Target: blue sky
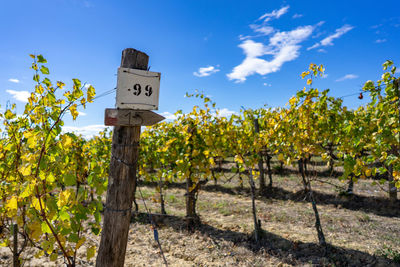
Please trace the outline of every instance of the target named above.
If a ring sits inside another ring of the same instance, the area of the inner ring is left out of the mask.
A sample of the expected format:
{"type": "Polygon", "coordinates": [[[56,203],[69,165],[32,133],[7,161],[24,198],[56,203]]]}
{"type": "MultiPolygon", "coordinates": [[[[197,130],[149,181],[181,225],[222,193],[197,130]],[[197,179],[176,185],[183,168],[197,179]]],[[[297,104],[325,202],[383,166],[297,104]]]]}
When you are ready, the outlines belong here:
{"type": "MultiPolygon", "coordinates": [[[[239,111],[241,107],[256,108],[266,105],[273,107],[284,106],[290,97],[306,84],[299,76],[311,63],[322,64],[326,67],[326,76],[317,80],[314,86],[322,89],[331,88],[331,95],[338,97],[359,92],[365,80],[378,80],[382,72],[381,64],[389,58],[400,66],[400,22],[400,1],[206,1],[143,1],[45,0],[40,1],[22,0],[18,1],[3,1],[0,10],[0,105],[4,108],[8,100],[17,103],[18,111],[22,113],[27,91],[31,91],[33,87],[30,53],[43,54],[48,61],[52,80],[61,80],[70,85],[73,77],[94,85],[98,95],[116,87],[116,74],[123,48],[131,47],[149,54],[151,70],[162,73],[160,94],[159,113],[167,116],[180,108],[187,112],[197,101],[183,97],[186,92],[192,93],[197,89],[210,96],[226,114],[239,111]]],[[[67,129],[80,129],[83,134],[90,134],[102,128],[104,109],[114,107],[115,95],[111,94],[98,99],[87,107],[76,121],[66,120],[67,129]]],[[[346,105],[352,108],[364,103],[354,96],[344,98],[346,105]]]]}

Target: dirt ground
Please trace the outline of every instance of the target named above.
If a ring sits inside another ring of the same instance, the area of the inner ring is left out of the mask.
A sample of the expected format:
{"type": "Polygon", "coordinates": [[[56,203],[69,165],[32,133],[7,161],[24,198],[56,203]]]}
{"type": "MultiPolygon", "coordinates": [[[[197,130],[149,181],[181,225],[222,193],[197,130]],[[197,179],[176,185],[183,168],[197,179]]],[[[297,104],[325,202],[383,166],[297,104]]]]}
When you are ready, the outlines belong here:
{"type": "MultiPolygon", "coordinates": [[[[171,184],[165,192],[166,208],[168,216],[153,216],[158,226],[159,238],[169,266],[400,266],[400,202],[390,203],[385,192],[368,180],[360,180],[354,186],[354,195],[344,195],[338,194],[347,186],[336,178],[328,178],[315,167],[313,186],[326,239],[329,245],[326,251],[319,246],[314,224],[314,214],[310,203],[305,200],[300,179],[291,169],[286,169],[283,175],[273,175],[274,185],[265,196],[258,196],[256,201],[257,213],[264,231],[262,241],[256,246],[252,235],[253,227],[250,192],[247,180],[244,176],[244,188],[241,188],[236,177],[229,182],[223,176],[216,185],[212,180],[202,188],[198,196],[197,210],[202,222],[193,233],[186,230],[184,184],[171,184]]],[[[125,266],[163,266],[163,261],[145,212],[142,200],[138,193],[139,214],[133,215],[126,255],[125,266]]],[[[144,198],[152,213],[159,213],[160,207],[155,185],[148,184],[140,186],[144,198]]],[[[63,266],[63,261],[61,255],[56,263],[44,258],[37,259],[33,257],[34,249],[28,249],[23,256],[25,260],[24,266],[63,266]]],[[[0,248],[0,266],[11,266],[12,256],[8,248],[0,248]]],[[[79,257],[78,266],[94,266],[95,260],[86,261],[83,247],[79,257]]],[[[90,236],[90,244],[99,244],[100,237],[90,236]]]]}

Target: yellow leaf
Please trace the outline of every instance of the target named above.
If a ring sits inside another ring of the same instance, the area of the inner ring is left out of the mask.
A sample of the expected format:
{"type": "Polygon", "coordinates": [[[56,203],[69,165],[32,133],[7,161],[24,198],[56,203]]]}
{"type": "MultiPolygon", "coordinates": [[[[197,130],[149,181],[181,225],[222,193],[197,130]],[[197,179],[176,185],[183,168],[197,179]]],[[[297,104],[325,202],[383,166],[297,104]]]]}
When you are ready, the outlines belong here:
{"type": "Polygon", "coordinates": [[[312,79],[307,79],[307,85],[313,84],[312,83],[312,79]]]}
{"type": "Polygon", "coordinates": [[[209,162],[211,165],[215,165],[215,162],[213,157],[211,157],[209,158],[209,162]]]}
{"type": "Polygon", "coordinates": [[[36,210],[40,211],[41,210],[40,207],[39,199],[37,198],[33,198],[31,205],[32,208],[33,206],[36,210]]]}
{"type": "Polygon", "coordinates": [[[96,247],[95,246],[91,246],[91,247],[87,249],[87,253],[86,257],[88,261],[90,259],[95,255],[96,249],[96,247]]]}
{"type": "Polygon", "coordinates": [[[193,183],[192,187],[189,188],[189,192],[192,192],[190,191],[194,190],[195,186],[196,188],[196,183],[193,183]]]}
{"type": "Polygon", "coordinates": [[[73,118],[73,120],[75,120],[79,114],[79,112],[77,110],[77,104],[73,104],[69,109],[70,112],[73,118]]]}
{"type": "Polygon", "coordinates": [[[86,239],[87,238],[83,237],[77,242],[76,247],[75,249],[78,250],[83,244],[86,240],[86,239]]]}
{"type": "Polygon", "coordinates": [[[27,176],[31,174],[31,165],[26,165],[28,166],[22,166],[19,168],[19,172],[24,176],[27,176]]]}
{"type": "Polygon", "coordinates": [[[66,148],[70,147],[72,143],[72,139],[71,137],[67,135],[64,135],[60,138],[62,139],[62,143],[61,141],[63,147],[66,148]]]}
{"type": "Polygon", "coordinates": [[[41,225],[40,223],[36,222],[35,222],[29,226],[31,233],[31,238],[34,240],[38,240],[42,234],[41,225]]]}
{"type": "Polygon", "coordinates": [[[30,184],[26,186],[24,190],[20,195],[21,198],[25,198],[30,196],[32,194],[34,187],[34,186],[31,182],[30,184]]]}
{"type": "Polygon", "coordinates": [[[68,190],[64,190],[66,191],[62,191],[59,195],[59,200],[57,202],[57,206],[61,208],[61,207],[65,206],[68,202],[71,195],[71,192],[68,190]]]}
{"type": "Polygon", "coordinates": [[[27,131],[25,132],[23,133],[25,134],[23,134],[26,139],[30,138],[33,134],[31,133],[33,132],[27,131]]]}
{"type": "Polygon", "coordinates": [[[50,256],[50,260],[52,261],[56,261],[58,257],[58,254],[56,253],[52,253],[50,256]]]}
{"type": "Polygon", "coordinates": [[[41,225],[41,229],[43,233],[46,233],[51,234],[52,232],[49,226],[46,222],[42,222],[41,225]]]}
{"type": "Polygon", "coordinates": [[[400,180],[400,171],[393,171],[393,176],[394,180],[400,180]]]}
{"type": "Polygon", "coordinates": [[[95,94],[95,90],[93,86],[91,85],[90,85],[87,90],[87,101],[89,102],[93,102],[93,101],[95,94]]]}
{"type": "Polygon", "coordinates": [[[284,156],[281,152],[278,156],[278,160],[280,161],[284,161],[284,156]]]}
{"type": "Polygon", "coordinates": [[[5,239],[4,241],[0,243],[0,247],[5,247],[9,246],[10,242],[10,240],[9,239],[5,239]]]}
{"type": "Polygon", "coordinates": [[[241,157],[237,155],[236,155],[234,159],[236,162],[243,164],[244,162],[242,158],[243,157],[241,157]]]}
{"type": "Polygon", "coordinates": [[[303,78],[311,73],[308,71],[304,71],[301,75],[302,79],[303,78]]]}
{"type": "Polygon", "coordinates": [[[41,94],[44,92],[44,89],[42,85],[38,85],[37,87],[36,85],[36,91],[35,89],[36,93],[41,94]]]}
{"type": "Polygon", "coordinates": [[[49,183],[53,183],[55,180],[55,176],[51,173],[50,173],[46,176],[46,179],[49,183]]]}
{"type": "Polygon", "coordinates": [[[12,198],[7,201],[6,207],[9,211],[15,215],[18,208],[18,203],[17,198],[18,197],[14,196],[12,198]]]}
{"type": "Polygon", "coordinates": [[[296,102],[297,99],[294,97],[292,97],[292,99],[291,97],[289,101],[290,105],[292,105],[293,106],[296,102]]]}
{"type": "Polygon", "coordinates": [[[43,256],[45,252],[44,250],[39,250],[34,256],[36,257],[34,258],[39,258],[43,256]]]}
{"type": "Polygon", "coordinates": [[[61,90],[65,85],[63,82],[59,81],[57,81],[56,86],[57,84],[57,88],[58,86],[61,90]]]}

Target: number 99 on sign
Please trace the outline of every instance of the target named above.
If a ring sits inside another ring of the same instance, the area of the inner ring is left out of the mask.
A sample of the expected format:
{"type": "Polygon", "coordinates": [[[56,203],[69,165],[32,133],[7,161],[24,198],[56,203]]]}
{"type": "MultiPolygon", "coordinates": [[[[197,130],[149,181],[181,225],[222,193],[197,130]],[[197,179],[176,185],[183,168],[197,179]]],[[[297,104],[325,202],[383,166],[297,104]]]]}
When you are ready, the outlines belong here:
{"type": "MultiPolygon", "coordinates": [[[[139,96],[140,95],[142,91],[141,86],[140,84],[135,84],[133,87],[133,94],[137,96],[139,96]]],[[[144,95],[147,95],[145,96],[150,97],[152,95],[153,91],[151,86],[150,85],[146,85],[145,87],[145,91],[144,95]]],[[[128,91],[130,90],[129,88],[128,91]]]]}

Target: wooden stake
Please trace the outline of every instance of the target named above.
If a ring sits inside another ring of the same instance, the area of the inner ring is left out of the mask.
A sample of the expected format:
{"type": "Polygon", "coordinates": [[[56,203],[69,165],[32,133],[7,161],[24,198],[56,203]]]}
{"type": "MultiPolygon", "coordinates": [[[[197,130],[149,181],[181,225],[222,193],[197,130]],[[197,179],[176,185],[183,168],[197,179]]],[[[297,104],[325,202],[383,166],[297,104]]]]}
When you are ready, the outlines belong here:
{"type": "MultiPolygon", "coordinates": [[[[263,157],[261,152],[259,152],[258,155],[259,156],[258,165],[260,174],[259,178],[260,188],[260,195],[265,195],[266,193],[266,188],[264,171],[263,162],[263,157]]],[[[253,121],[255,129],[255,133],[258,134],[260,131],[259,127],[259,123],[258,118],[257,118],[253,120],[253,121]]]]}
{"type": "Polygon", "coordinates": [[[258,245],[258,243],[260,240],[261,229],[260,220],[257,219],[257,214],[255,200],[255,186],[253,177],[252,172],[254,170],[250,169],[249,170],[249,181],[251,189],[252,207],[252,211],[254,223],[254,227],[255,241],[258,245]]]}
{"type": "MultiPolygon", "coordinates": [[[[108,183],[106,203],[104,210],[104,214],[102,234],[96,262],[96,267],[120,267],[124,266],[131,212],[133,198],[136,185],[136,174],[139,148],[140,132],[140,126],[115,126],[113,133],[110,171],[108,183]]],[[[122,51],[121,67],[136,69],[147,70],[149,57],[145,53],[129,48],[122,51]]]]}
{"type": "Polygon", "coordinates": [[[20,267],[19,255],[18,250],[18,224],[13,224],[13,259],[13,267],[20,267]]]}

